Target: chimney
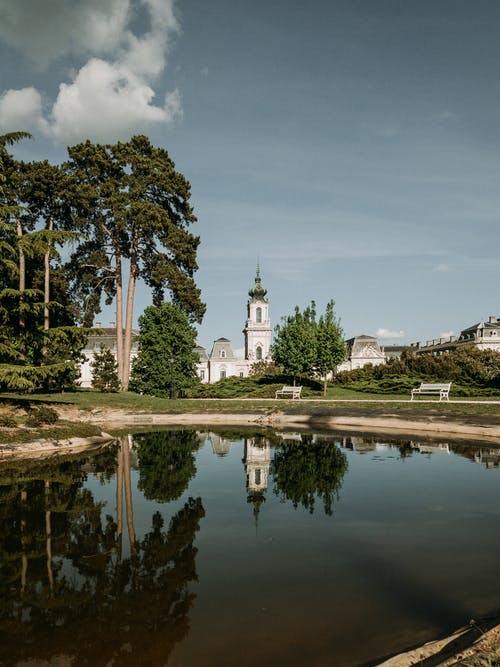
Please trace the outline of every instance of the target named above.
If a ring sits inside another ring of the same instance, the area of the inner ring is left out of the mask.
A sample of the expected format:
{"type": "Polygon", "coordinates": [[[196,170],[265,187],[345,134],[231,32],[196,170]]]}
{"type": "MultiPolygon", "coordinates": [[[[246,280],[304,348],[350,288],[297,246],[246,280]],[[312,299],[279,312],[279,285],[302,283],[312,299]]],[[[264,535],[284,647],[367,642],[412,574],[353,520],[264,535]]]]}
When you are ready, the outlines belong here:
{"type": "Polygon", "coordinates": [[[101,328],[101,322],[96,322],[94,325],[95,328],[101,328]]]}
{"type": "Polygon", "coordinates": [[[110,328],[116,328],[116,323],[113,321],[109,323],[110,328]]]}
{"type": "Polygon", "coordinates": [[[454,342],[456,341],[456,337],[455,335],[451,335],[449,339],[450,342],[454,342]]]}
{"type": "Polygon", "coordinates": [[[489,323],[496,323],[497,321],[497,317],[493,315],[490,315],[489,318],[489,323]]]}

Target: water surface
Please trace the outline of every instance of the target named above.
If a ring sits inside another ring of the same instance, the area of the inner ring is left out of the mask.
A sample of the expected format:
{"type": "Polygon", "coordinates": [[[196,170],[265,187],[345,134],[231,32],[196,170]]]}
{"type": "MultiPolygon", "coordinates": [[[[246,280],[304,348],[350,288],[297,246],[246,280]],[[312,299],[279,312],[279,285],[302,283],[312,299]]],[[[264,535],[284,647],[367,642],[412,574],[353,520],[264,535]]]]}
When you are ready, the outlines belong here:
{"type": "Polygon", "coordinates": [[[7,665],[140,665],[182,667],[252,665],[361,666],[434,637],[500,607],[496,582],[500,558],[500,450],[446,443],[289,433],[249,433],[182,430],[165,430],[122,438],[109,450],[92,457],[73,457],[53,463],[7,464],[0,470],[0,584],[1,588],[0,663],[7,665]]]}

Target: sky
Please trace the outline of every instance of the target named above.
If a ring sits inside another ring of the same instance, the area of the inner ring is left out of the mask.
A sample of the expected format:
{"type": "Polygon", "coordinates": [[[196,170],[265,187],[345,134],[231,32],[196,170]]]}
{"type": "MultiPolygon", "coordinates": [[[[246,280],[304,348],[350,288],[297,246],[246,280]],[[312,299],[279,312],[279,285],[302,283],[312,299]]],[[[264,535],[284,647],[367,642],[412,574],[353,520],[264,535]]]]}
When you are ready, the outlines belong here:
{"type": "MultiPolygon", "coordinates": [[[[27,130],[36,136],[15,149],[18,158],[64,161],[67,146],[86,139],[106,143],[146,133],[154,144],[165,148],[192,186],[192,201],[198,220],[190,230],[201,238],[196,279],[208,308],[197,339],[208,348],[220,335],[229,338],[236,349],[242,347],[248,289],[253,285],[257,262],[269,297],[272,323],[314,300],[320,313],[332,298],[346,337],[363,334],[377,335],[382,345],[423,341],[454,333],[491,315],[500,316],[500,2],[491,0],[195,0],[0,0],[0,131],[27,130]]],[[[146,288],[138,290],[136,317],[151,302],[146,288]]],[[[107,308],[98,318],[105,324],[116,318],[107,308]]]]}

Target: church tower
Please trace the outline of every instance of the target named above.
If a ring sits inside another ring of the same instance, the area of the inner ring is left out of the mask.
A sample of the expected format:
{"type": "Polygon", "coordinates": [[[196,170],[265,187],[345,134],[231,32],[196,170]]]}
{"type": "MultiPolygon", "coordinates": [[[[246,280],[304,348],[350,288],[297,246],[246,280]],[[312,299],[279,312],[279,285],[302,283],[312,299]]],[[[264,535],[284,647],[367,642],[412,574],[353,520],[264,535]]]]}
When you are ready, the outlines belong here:
{"type": "Polygon", "coordinates": [[[247,304],[247,320],[243,331],[245,343],[245,359],[253,362],[263,360],[270,360],[270,351],[272,335],[272,331],[269,316],[269,304],[266,298],[267,290],[261,285],[260,269],[258,265],[254,285],[249,291],[250,298],[247,304]]]}

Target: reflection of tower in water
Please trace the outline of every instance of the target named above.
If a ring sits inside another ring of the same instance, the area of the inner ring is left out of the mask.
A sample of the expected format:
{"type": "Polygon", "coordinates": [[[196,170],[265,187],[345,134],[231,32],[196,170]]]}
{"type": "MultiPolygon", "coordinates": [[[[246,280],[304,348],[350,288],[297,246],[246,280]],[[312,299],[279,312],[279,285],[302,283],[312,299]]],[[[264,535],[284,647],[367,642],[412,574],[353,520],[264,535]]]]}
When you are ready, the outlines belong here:
{"type": "Polygon", "coordinates": [[[270,464],[270,447],[267,439],[261,436],[244,439],[244,461],[247,478],[247,502],[252,504],[254,517],[257,525],[258,517],[261,505],[265,500],[265,492],[267,489],[270,464]]]}

